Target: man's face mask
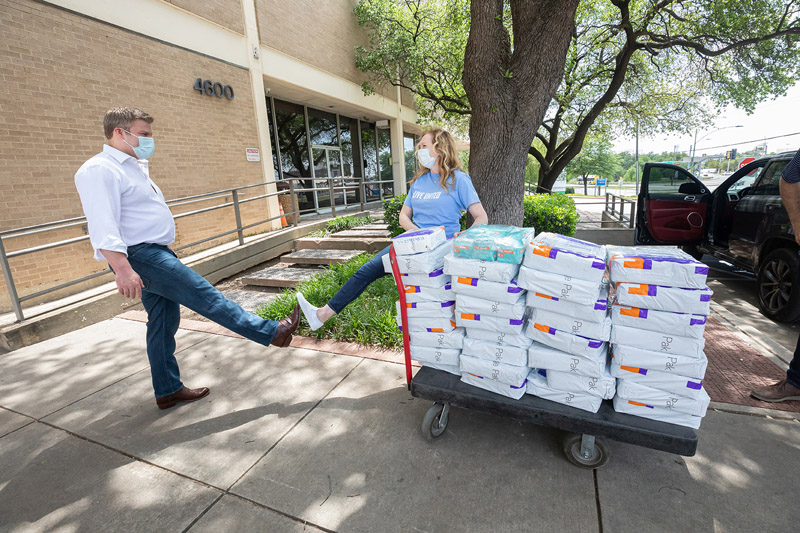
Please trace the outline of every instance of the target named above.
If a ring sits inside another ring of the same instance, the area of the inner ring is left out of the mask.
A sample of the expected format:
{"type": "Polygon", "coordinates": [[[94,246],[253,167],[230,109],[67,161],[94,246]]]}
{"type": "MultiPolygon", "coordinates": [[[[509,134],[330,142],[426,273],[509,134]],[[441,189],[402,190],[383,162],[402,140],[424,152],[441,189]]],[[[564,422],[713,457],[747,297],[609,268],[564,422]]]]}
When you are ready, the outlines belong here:
{"type": "Polygon", "coordinates": [[[137,136],[126,130],[122,129],[122,131],[138,139],[138,146],[134,146],[127,142],[123,136],[123,141],[132,148],[138,159],[148,159],[153,155],[155,147],[154,144],[154,139],[150,137],[137,136]]]}

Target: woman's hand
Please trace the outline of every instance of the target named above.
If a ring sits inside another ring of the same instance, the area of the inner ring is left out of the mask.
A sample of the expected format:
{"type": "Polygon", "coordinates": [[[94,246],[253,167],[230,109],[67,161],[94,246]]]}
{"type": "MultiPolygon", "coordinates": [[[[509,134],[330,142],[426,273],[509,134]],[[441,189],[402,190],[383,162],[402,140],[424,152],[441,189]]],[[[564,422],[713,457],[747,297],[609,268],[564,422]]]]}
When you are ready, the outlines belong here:
{"type": "Polygon", "coordinates": [[[399,214],[399,222],[401,226],[407,231],[418,229],[418,227],[413,223],[412,218],[413,212],[411,208],[406,205],[403,205],[399,214]]]}

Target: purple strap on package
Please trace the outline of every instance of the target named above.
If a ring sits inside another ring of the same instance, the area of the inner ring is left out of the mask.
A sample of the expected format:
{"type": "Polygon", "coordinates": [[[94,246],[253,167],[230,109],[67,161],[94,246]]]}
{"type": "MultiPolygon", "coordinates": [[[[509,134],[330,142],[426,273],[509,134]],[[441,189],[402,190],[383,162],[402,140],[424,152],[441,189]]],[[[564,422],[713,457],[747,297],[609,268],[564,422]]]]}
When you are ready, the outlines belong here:
{"type": "Polygon", "coordinates": [[[709,294],[701,294],[700,297],[700,301],[703,302],[710,302],[711,298],[711,295],[709,294]]]}
{"type": "Polygon", "coordinates": [[[514,319],[510,319],[509,322],[510,325],[522,325],[523,323],[523,319],[518,319],[520,320],[514,319]]]}
{"type": "Polygon", "coordinates": [[[690,389],[697,390],[701,390],[702,386],[702,381],[698,382],[691,381],[687,381],[686,387],[690,389]]]}
{"type": "MultiPolygon", "coordinates": [[[[703,318],[691,318],[690,321],[690,326],[701,325],[705,325],[706,323],[706,317],[701,317],[703,318]]],[[[701,315],[696,315],[699,316],[701,315]]]]}
{"type": "MultiPolygon", "coordinates": [[[[608,304],[608,300],[604,300],[600,299],[602,300],[597,300],[597,301],[594,306],[595,311],[596,310],[607,310],[608,304]]],[[[558,301],[558,299],[556,298],[552,298],[553,300],[558,301]]]]}
{"type": "Polygon", "coordinates": [[[510,385],[510,388],[513,389],[518,390],[526,387],[527,381],[527,379],[525,379],[522,384],[521,386],[517,387],[510,385]]]}
{"type": "Polygon", "coordinates": [[[591,340],[590,341],[587,345],[591,348],[598,348],[602,347],[603,343],[603,341],[591,340]]]}
{"type": "Polygon", "coordinates": [[[515,281],[511,281],[507,290],[507,292],[513,294],[522,292],[524,290],[522,287],[518,286],[516,282],[515,281]]]}
{"type": "Polygon", "coordinates": [[[411,233],[406,233],[392,238],[394,239],[392,240],[406,238],[415,236],[428,235],[433,233],[435,229],[421,229],[411,233]]]}
{"type": "Polygon", "coordinates": [[[696,266],[695,269],[695,274],[706,275],[709,273],[709,267],[707,266],[696,266]]]}
{"type": "Polygon", "coordinates": [[[537,372],[540,375],[544,377],[547,377],[546,369],[538,369],[537,372]]]}

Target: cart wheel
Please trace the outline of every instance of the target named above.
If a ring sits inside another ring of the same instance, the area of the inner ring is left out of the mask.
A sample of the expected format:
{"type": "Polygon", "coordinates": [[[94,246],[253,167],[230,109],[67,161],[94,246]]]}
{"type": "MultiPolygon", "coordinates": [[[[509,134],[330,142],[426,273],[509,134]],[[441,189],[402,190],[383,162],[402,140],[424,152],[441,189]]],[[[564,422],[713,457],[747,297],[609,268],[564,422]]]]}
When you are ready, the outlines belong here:
{"type": "Polygon", "coordinates": [[[435,403],[426,413],[423,419],[421,428],[423,434],[428,441],[431,441],[444,433],[448,422],[449,404],[435,403]]]}
{"type": "Polygon", "coordinates": [[[563,450],[568,460],[578,467],[589,469],[599,469],[606,465],[609,459],[609,453],[603,442],[592,437],[578,434],[568,434],[563,441],[563,450]],[[586,439],[588,445],[585,450],[582,449],[584,439],[586,439]]]}

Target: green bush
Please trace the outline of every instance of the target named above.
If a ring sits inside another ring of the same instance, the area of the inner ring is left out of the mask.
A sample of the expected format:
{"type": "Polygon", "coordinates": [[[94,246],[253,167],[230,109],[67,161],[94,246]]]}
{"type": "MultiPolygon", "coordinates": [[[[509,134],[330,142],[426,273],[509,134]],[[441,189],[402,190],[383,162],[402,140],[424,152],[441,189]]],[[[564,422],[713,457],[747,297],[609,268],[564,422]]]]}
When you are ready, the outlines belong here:
{"type": "Polygon", "coordinates": [[[310,233],[309,236],[314,237],[323,237],[327,235],[350,229],[355,227],[372,223],[371,215],[367,214],[363,216],[354,216],[338,217],[328,221],[324,230],[320,230],[310,233]]]}
{"type": "Polygon", "coordinates": [[[407,195],[398,195],[389,199],[385,199],[383,204],[384,208],[384,221],[387,225],[392,237],[399,235],[405,231],[399,223],[399,214],[406,196],[407,195]]]}
{"type": "MultiPolygon", "coordinates": [[[[390,349],[402,348],[402,336],[395,321],[396,310],[395,303],[398,297],[396,286],[392,276],[385,276],[373,283],[354,301],[338,315],[331,318],[321,329],[311,332],[304,318],[298,331],[299,335],[358,343],[364,345],[375,345],[390,349]]],[[[287,289],[256,313],[263,318],[277,320],[288,316],[296,303],[296,291],[302,292],[313,305],[324,306],[342,286],[361,266],[372,258],[372,254],[363,254],[342,264],[334,265],[319,275],[298,285],[295,289],[287,289]]]]}
{"type": "Polygon", "coordinates": [[[575,194],[575,188],[573,187],[566,187],[565,190],[565,194],[575,194]]]}
{"type": "Polygon", "coordinates": [[[543,231],[557,233],[567,236],[574,235],[578,218],[578,214],[573,199],[563,194],[537,194],[524,197],[524,215],[523,226],[528,227],[533,227],[537,234],[543,231]]]}

